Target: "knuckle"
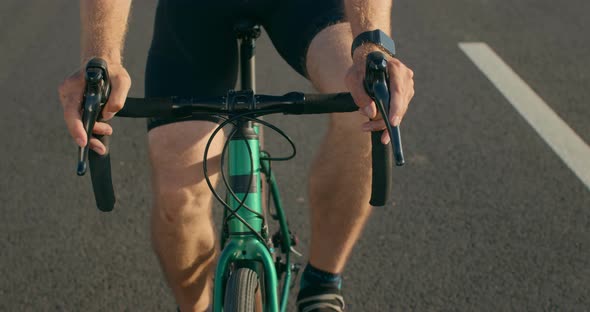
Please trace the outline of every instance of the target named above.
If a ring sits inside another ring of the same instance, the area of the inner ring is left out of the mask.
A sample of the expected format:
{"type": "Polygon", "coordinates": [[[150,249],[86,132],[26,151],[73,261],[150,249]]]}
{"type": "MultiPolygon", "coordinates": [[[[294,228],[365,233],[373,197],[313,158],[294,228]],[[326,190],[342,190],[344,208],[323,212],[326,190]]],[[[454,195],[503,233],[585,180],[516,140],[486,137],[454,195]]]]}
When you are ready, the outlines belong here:
{"type": "Polygon", "coordinates": [[[112,107],[118,111],[122,109],[124,105],[124,102],[118,101],[117,101],[113,103],[112,107]]]}
{"type": "Polygon", "coordinates": [[[393,66],[400,66],[401,62],[398,58],[391,58],[388,63],[392,65],[393,66]]]}
{"type": "Polygon", "coordinates": [[[392,84],[391,87],[392,91],[396,93],[403,93],[404,89],[403,85],[398,83],[394,83],[396,84],[392,84]]]}
{"type": "Polygon", "coordinates": [[[125,72],[126,73],[119,74],[112,78],[117,86],[121,87],[121,89],[126,89],[130,88],[131,84],[131,80],[128,74],[125,72]]]}
{"type": "Polygon", "coordinates": [[[130,84],[131,84],[131,78],[128,72],[126,71],[124,71],[123,74],[124,79],[130,84]]]}
{"type": "Polygon", "coordinates": [[[116,74],[111,77],[111,79],[119,85],[123,87],[127,87],[131,86],[131,77],[128,72],[124,69],[121,69],[123,70],[117,72],[116,74]]]}
{"type": "Polygon", "coordinates": [[[403,65],[399,60],[395,60],[397,61],[391,63],[391,66],[394,71],[396,71],[396,72],[401,70],[403,65]]]}
{"type": "Polygon", "coordinates": [[[366,103],[358,96],[353,94],[353,96],[352,96],[355,103],[360,109],[364,109],[365,106],[366,108],[366,103]]]}

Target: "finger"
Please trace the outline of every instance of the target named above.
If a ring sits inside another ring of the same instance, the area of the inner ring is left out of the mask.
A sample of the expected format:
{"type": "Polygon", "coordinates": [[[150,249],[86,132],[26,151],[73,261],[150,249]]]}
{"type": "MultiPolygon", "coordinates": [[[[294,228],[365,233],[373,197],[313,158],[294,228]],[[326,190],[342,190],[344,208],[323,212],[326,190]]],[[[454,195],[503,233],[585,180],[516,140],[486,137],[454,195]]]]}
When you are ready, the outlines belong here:
{"type": "Polygon", "coordinates": [[[86,146],[87,142],[87,135],[84,129],[83,124],[81,120],[81,112],[75,107],[70,105],[70,106],[64,109],[64,119],[69,132],[72,137],[78,146],[82,147],[86,146]]]}
{"type": "Polygon", "coordinates": [[[352,68],[350,72],[346,75],[346,84],[356,105],[360,107],[359,112],[365,116],[369,118],[374,118],[377,112],[376,106],[371,98],[369,97],[364,88],[363,80],[364,74],[359,70],[352,68]]]}
{"type": "Polygon", "coordinates": [[[91,138],[89,147],[93,150],[100,155],[104,155],[106,151],[106,148],[102,142],[101,142],[96,138],[91,138]]]}
{"type": "Polygon", "coordinates": [[[117,112],[123,108],[128,92],[130,88],[131,84],[129,77],[125,73],[124,75],[120,75],[112,77],[111,84],[111,93],[102,114],[104,122],[105,121],[112,119],[117,112]]]}
{"type": "Polygon", "coordinates": [[[404,116],[415,93],[414,85],[414,81],[413,76],[414,78],[414,73],[411,69],[407,68],[406,77],[406,86],[407,86],[405,94],[406,106],[405,104],[404,116]]]}
{"type": "Polygon", "coordinates": [[[381,142],[385,145],[389,143],[390,141],[390,139],[388,131],[384,131],[381,137],[381,142]]]}
{"type": "Polygon", "coordinates": [[[94,134],[103,135],[111,135],[113,131],[112,127],[108,124],[104,122],[96,122],[94,126],[93,131],[94,134]]]}
{"type": "Polygon", "coordinates": [[[59,98],[63,108],[64,114],[64,118],[68,131],[76,143],[78,145],[82,147],[86,145],[87,141],[86,134],[83,127],[81,119],[81,105],[83,94],[83,85],[84,81],[79,72],[73,74],[62,82],[58,88],[59,98]]]}
{"type": "MultiPolygon", "coordinates": [[[[376,107],[374,103],[375,102],[372,102],[372,106],[373,104],[375,108],[376,114],[374,114],[373,118],[369,118],[372,120],[381,120],[382,118],[381,114],[377,108],[376,107]]],[[[363,109],[359,108],[358,112],[364,116],[368,117],[367,114],[363,109]]]]}
{"type": "Polygon", "coordinates": [[[396,93],[392,94],[390,117],[390,122],[392,126],[399,126],[405,113],[407,105],[407,102],[404,96],[400,93],[396,92],[396,93]]]}
{"type": "Polygon", "coordinates": [[[362,124],[362,130],[366,132],[374,131],[378,131],[386,129],[386,124],[385,126],[384,120],[380,119],[381,120],[375,120],[366,122],[362,124]]]}
{"type": "MultiPolygon", "coordinates": [[[[377,131],[386,130],[386,126],[384,121],[383,120],[380,120],[376,121],[370,121],[362,124],[362,130],[367,132],[372,131],[377,131]]],[[[390,140],[389,136],[387,131],[384,131],[381,137],[381,142],[384,144],[388,144],[390,140]]]]}
{"type": "Polygon", "coordinates": [[[410,86],[408,81],[404,79],[403,74],[404,73],[400,63],[396,63],[390,62],[388,64],[390,68],[391,75],[390,76],[390,111],[389,115],[392,126],[397,126],[400,124],[404,114],[407,109],[408,102],[408,98],[406,93],[410,86]]]}
{"type": "MultiPolygon", "coordinates": [[[[407,93],[407,99],[406,112],[407,110],[409,105],[415,93],[414,84],[414,80],[412,79],[410,79],[409,85],[409,89],[407,93]]],[[[405,116],[405,111],[404,114],[405,116]]]]}

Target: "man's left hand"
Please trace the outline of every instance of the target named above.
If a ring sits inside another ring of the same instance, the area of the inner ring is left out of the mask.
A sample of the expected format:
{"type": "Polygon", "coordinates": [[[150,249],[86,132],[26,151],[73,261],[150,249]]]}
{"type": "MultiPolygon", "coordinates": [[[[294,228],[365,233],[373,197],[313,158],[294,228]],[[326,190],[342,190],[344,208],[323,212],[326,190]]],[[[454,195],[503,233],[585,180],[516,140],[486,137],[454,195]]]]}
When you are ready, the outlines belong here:
{"type": "MultiPolygon", "coordinates": [[[[372,119],[362,125],[362,131],[380,131],[386,128],[385,124],[377,109],[373,100],[369,97],[364,88],[365,64],[367,55],[371,52],[380,50],[376,45],[366,44],[354,50],[353,61],[353,65],[347,73],[345,82],[355,102],[359,108],[359,113],[372,119]]],[[[414,88],[413,71],[396,58],[386,56],[389,76],[390,105],[389,120],[392,126],[399,126],[407,110],[409,104],[414,94],[414,88]]],[[[385,131],[381,139],[383,144],[389,143],[390,139],[387,131],[385,131]]]]}

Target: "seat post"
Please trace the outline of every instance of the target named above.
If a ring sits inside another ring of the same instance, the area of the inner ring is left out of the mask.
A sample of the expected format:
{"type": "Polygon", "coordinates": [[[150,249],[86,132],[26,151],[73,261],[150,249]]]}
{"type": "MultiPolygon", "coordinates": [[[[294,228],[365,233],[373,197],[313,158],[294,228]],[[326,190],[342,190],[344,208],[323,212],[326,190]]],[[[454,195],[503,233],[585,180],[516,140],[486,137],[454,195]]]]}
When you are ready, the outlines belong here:
{"type": "Polygon", "coordinates": [[[250,90],[255,91],[256,84],[255,81],[255,41],[260,35],[260,26],[249,20],[242,20],[236,24],[234,28],[236,36],[240,43],[240,78],[241,90],[250,90]]]}

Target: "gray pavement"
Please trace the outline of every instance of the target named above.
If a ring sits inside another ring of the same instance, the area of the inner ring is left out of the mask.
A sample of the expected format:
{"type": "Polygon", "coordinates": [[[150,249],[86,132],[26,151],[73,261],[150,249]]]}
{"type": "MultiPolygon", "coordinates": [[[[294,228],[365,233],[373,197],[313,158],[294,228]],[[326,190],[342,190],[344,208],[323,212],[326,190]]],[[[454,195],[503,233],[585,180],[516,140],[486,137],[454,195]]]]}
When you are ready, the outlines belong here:
{"type": "MultiPolygon", "coordinates": [[[[589,311],[590,303],[590,191],[553,152],[456,45],[463,41],[485,41],[588,143],[590,139],[590,42],[588,38],[590,2],[579,0],[558,2],[545,0],[498,1],[468,0],[395,2],[394,31],[401,59],[416,72],[416,95],[402,128],[408,165],[394,172],[394,198],[387,208],[376,209],[346,269],[344,290],[352,311],[589,311]]],[[[95,209],[89,179],[75,177],[75,148],[65,130],[56,90],[60,81],[78,65],[79,41],[78,6],[69,1],[0,1],[0,91],[3,96],[0,118],[0,165],[0,311],[173,311],[175,305],[150,248],[148,221],[150,202],[145,122],[141,120],[115,120],[112,149],[114,179],[119,203],[114,213],[104,214],[95,209]]],[[[294,161],[274,165],[278,178],[291,181],[282,188],[291,224],[302,239],[303,251],[307,245],[307,198],[304,178],[325,126],[323,117],[301,119],[267,118],[278,123],[298,143],[299,153],[294,161]]],[[[126,50],[126,65],[133,79],[132,96],[142,96],[145,58],[151,34],[155,0],[134,3],[126,50]]],[[[280,59],[265,36],[259,42],[258,92],[279,93],[294,90],[311,91],[311,87],[280,59]]],[[[279,153],[286,146],[271,135],[267,140],[270,150],[279,153]]]]}

